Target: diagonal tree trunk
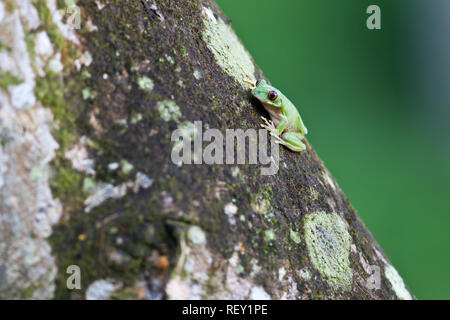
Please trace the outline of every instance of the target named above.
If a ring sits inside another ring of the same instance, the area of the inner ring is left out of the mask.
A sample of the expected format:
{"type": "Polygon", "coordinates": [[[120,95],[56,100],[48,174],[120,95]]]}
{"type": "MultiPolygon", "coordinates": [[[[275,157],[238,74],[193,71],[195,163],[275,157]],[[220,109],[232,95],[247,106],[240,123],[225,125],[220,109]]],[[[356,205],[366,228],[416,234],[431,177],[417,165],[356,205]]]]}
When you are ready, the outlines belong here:
{"type": "Polygon", "coordinates": [[[201,137],[199,131],[217,127],[224,136],[227,129],[259,129],[261,115],[267,116],[260,105],[249,96],[244,76],[264,77],[232,30],[227,19],[212,0],[190,1],[105,1],[76,1],[36,0],[0,0],[0,298],[66,299],[100,298],[147,299],[172,298],[277,299],[412,299],[402,280],[310,145],[301,153],[293,153],[283,147],[279,149],[279,171],[273,175],[260,175],[261,165],[184,164],[172,161],[171,154],[181,146],[171,140],[172,133],[178,129],[187,138],[201,137]],[[77,270],[81,271],[81,288],[77,289],[77,270]],[[201,121],[202,127],[195,127],[195,121],[201,121]]]}

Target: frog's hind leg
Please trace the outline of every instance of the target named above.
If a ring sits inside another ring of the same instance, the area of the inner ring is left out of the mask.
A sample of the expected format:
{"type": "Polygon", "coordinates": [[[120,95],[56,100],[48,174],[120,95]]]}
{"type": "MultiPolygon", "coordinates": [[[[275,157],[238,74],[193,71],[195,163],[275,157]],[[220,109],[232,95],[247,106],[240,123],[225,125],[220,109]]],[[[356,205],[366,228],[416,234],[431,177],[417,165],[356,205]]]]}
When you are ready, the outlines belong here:
{"type": "Polygon", "coordinates": [[[281,137],[281,138],[277,140],[277,143],[281,144],[285,146],[293,151],[298,152],[300,152],[306,149],[306,147],[302,140],[304,137],[301,133],[295,132],[285,132],[281,137]]]}

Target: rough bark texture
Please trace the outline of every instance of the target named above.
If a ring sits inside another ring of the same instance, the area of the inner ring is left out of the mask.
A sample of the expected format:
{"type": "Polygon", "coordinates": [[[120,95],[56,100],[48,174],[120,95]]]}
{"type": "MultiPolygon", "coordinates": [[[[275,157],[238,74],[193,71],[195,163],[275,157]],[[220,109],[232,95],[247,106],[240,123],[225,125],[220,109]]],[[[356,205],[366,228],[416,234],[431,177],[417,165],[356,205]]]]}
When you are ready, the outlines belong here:
{"type": "Polygon", "coordinates": [[[0,298],[106,298],[157,299],[161,298],[314,299],[407,299],[412,297],[402,280],[310,145],[304,153],[294,153],[280,147],[280,169],[276,175],[262,176],[258,165],[178,165],[171,161],[173,131],[179,127],[189,136],[194,136],[193,121],[202,120],[203,128],[240,129],[258,128],[265,113],[259,103],[251,98],[242,79],[246,75],[264,77],[233,32],[227,19],[212,0],[154,1],[76,1],[81,10],[81,29],[70,29],[71,14],[60,15],[73,1],[39,0],[1,0],[0,8],[0,298]],[[81,290],[68,290],[66,284],[68,265],[78,265],[81,270],[81,290]],[[380,289],[372,289],[370,276],[376,269],[380,269],[380,289]]]}

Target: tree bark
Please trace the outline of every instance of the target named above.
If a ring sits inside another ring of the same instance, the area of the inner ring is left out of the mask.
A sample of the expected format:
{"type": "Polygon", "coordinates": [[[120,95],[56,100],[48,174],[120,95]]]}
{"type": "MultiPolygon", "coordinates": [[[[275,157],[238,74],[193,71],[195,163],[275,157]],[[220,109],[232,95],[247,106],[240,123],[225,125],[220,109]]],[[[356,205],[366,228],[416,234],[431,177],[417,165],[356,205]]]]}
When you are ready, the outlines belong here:
{"type": "Polygon", "coordinates": [[[261,123],[260,116],[268,116],[259,103],[250,97],[243,77],[265,78],[230,27],[229,21],[212,0],[75,1],[33,0],[1,0],[0,8],[0,298],[63,299],[196,299],[409,299],[414,298],[309,143],[303,153],[294,153],[280,146],[279,169],[275,175],[261,175],[261,165],[245,164],[223,165],[173,163],[171,155],[181,145],[171,141],[172,133],[179,128],[186,139],[200,136],[193,122],[202,121],[200,129],[217,128],[225,137],[226,129],[258,129],[261,123]],[[71,288],[76,282],[69,265],[81,270],[81,289],[71,288]]]}

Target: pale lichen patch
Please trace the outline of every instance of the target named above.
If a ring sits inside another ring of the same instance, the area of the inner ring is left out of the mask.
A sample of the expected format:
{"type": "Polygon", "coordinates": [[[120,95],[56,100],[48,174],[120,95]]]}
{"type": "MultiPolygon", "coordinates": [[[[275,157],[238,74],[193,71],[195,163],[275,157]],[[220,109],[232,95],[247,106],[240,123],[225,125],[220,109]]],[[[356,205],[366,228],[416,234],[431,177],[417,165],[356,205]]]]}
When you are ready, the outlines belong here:
{"type": "Polygon", "coordinates": [[[281,281],[283,280],[286,274],[286,269],[283,267],[281,267],[278,271],[278,280],[281,281]]]}
{"type": "Polygon", "coordinates": [[[12,106],[18,109],[26,109],[33,105],[37,101],[34,92],[34,83],[27,82],[17,85],[12,85],[7,88],[10,94],[12,106]]]}
{"type": "Polygon", "coordinates": [[[73,26],[63,22],[63,17],[59,10],[58,9],[56,0],[47,0],[46,2],[54,23],[58,28],[61,34],[66,40],[70,41],[75,44],[78,45],[80,44],[79,40],[75,31],[76,30],[73,26]]]}
{"type": "Polygon", "coordinates": [[[326,182],[334,189],[332,190],[336,190],[336,187],[333,181],[328,172],[329,171],[325,171],[323,175],[323,178],[324,176],[326,182]]]}
{"type": "Polygon", "coordinates": [[[131,118],[131,122],[132,124],[136,124],[142,120],[143,118],[142,114],[138,113],[136,114],[131,118]]]}
{"type": "Polygon", "coordinates": [[[100,182],[90,187],[90,195],[84,200],[85,207],[84,211],[88,213],[94,208],[99,206],[109,199],[117,199],[121,198],[127,194],[130,189],[136,193],[141,189],[139,188],[147,189],[151,187],[154,181],[146,175],[138,171],[136,175],[135,181],[129,181],[121,184],[117,186],[104,182],[100,182]]]}
{"type": "Polygon", "coordinates": [[[122,173],[126,175],[130,173],[134,168],[134,166],[128,161],[124,159],[123,158],[120,162],[121,169],[122,173]]]}
{"type": "Polygon", "coordinates": [[[271,207],[270,202],[264,195],[260,194],[254,197],[251,203],[252,208],[256,213],[264,215],[267,219],[267,217],[270,213],[270,209],[271,207]]]}
{"type": "Polygon", "coordinates": [[[97,280],[90,284],[87,289],[86,294],[86,299],[89,300],[105,300],[109,299],[111,295],[116,289],[116,285],[113,284],[110,280],[106,280],[102,279],[103,280],[97,280]]]}
{"type": "Polygon", "coordinates": [[[91,55],[89,51],[85,51],[81,56],[81,57],[75,60],[74,63],[77,70],[80,71],[83,65],[87,67],[90,66],[93,61],[92,55],[91,55]]]}
{"type": "Polygon", "coordinates": [[[166,54],[165,57],[168,62],[173,65],[174,63],[175,65],[175,60],[171,56],[166,54]]]}
{"type": "Polygon", "coordinates": [[[380,259],[384,264],[388,264],[388,263],[384,256],[383,255],[377,248],[373,247],[374,250],[376,255],[377,255],[378,259],[380,259]]]}
{"type": "MultiPolygon", "coordinates": [[[[222,265],[214,266],[213,262],[222,260],[219,256],[213,253],[206,247],[206,243],[203,232],[199,233],[200,228],[196,226],[191,226],[187,233],[187,237],[192,245],[188,247],[183,237],[180,242],[181,251],[175,272],[169,280],[165,290],[170,299],[236,299],[240,300],[247,299],[270,299],[270,296],[261,285],[256,284],[253,279],[241,276],[243,269],[239,262],[239,255],[237,251],[233,252],[232,256],[222,265]],[[198,234],[203,234],[200,241],[191,240],[197,238],[198,234]]],[[[234,250],[239,250],[238,245],[234,250]]]]}
{"type": "Polygon", "coordinates": [[[166,292],[168,299],[173,300],[187,300],[191,298],[191,290],[187,282],[187,281],[182,280],[180,276],[176,275],[168,281],[166,288],[166,292]]]}
{"type": "Polygon", "coordinates": [[[15,1],[18,6],[21,18],[25,21],[27,22],[27,26],[32,30],[36,29],[38,28],[40,23],[39,18],[38,12],[34,6],[33,7],[32,1],[25,1],[21,0],[23,1],[15,1]]]}
{"type": "Polygon", "coordinates": [[[153,3],[150,8],[157,14],[161,22],[164,22],[165,20],[164,16],[163,15],[159,9],[156,5],[156,4],[153,3]]]}
{"type": "Polygon", "coordinates": [[[0,34],[0,41],[8,44],[8,50],[0,50],[0,68],[3,73],[10,73],[23,81],[23,83],[8,84],[0,89],[0,130],[1,134],[0,153],[0,210],[1,214],[0,233],[0,297],[4,299],[51,299],[55,289],[56,265],[47,239],[52,232],[52,226],[57,223],[62,213],[61,203],[53,198],[48,182],[49,172],[49,163],[55,158],[55,151],[59,146],[52,136],[50,130],[53,120],[51,112],[43,107],[34,94],[36,75],[32,66],[24,30],[35,28],[41,23],[31,1],[23,0],[11,11],[2,11],[0,34]]]}
{"type": "Polygon", "coordinates": [[[89,194],[93,192],[96,186],[96,184],[94,178],[90,177],[85,177],[83,181],[83,183],[82,190],[87,194],[89,194]]]}
{"type": "Polygon", "coordinates": [[[349,260],[350,246],[352,240],[345,223],[340,216],[334,213],[330,214],[323,212],[316,212],[308,215],[305,222],[305,239],[311,260],[316,269],[319,271],[323,278],[332,288],[337,289],[350,290],[352,285],[353,275],[349,260]]]}
{"type": "Polygon", "coordinates": [[[190,241],[194,244],[203,244],[206,242],[206,238],[205,234],[202,229],[197,226],[191,226],[188,231],[188,237],[190,241]]]}
{"type": "Polygon", "coordinates": [[[250,277],[253,278],[260,272],[262,268],[258,263],[257,259],[254,258],[250,261],[251,267],[250,277]]]}
{"type": "Polygon", "coordinates": [[[290,276],[287,276],[285,280],[281,283],[283,283],[283,287],[286,287],[278,294],[280,300],[291,300],[298,299],[299,297],[299,293],[297,287],[296,281],[290,276]]]}
{"type": "Polygon", "coordinates": [[[211,9],[206,7],[202,7],[202,15],[206,18],[208,19],[215,24],[217,24],[217,20],[214,15],[211,9]]]}
{"type": "Polygon", "coordinates": [[[241,175],[241,171],[240,171],[239,167],[236,166],[232,168],[231,171],[232,177],[235,178],[239,177],[241,175]]]}
{"type": "Polygon", "coordinates": [[[224,208],[224,212],[226,216],[227,214],[229,224],[233,226],[237,225],[236,224],[236,220],[235,215],[236,215],[238,211],[238,207],[234,204],[230,202],[231,203],[226,204],[224,208]]]}
{"type": "Polygon", "coordinates": [[[0,23],[1,23],[5,15],[5,6],[3,2],[0,2],[0,23]]]}
{"type": "Polygon", "coordinates": [[[172,100],[165,100],[157,103],[156,107],[161,117],[164,121],[168,121],[172,120],[174,121],[178,121],[181,116],[181,112],[179,106],[172,100]]]}
{"type": "Polygon", "coordinates": [[[139,188],[137,187],[143,187],[141,188],[147,189],[151,187],[153,183],[153,179],[149,178],[146,174],[139,172],[136,175],[136,182],[134,191],[137,192],[139,188]]]}
{"type": "Polygon", "coordinates": [[[61,61],[61,55],[60,53],[56,53],[54,57],[55,58],[51,58],[47,65],[47,70],[51,71],[54,74],[59,74],[63,71],[63,67],[64,67],[61,61]]]}
{"type": "Polygon", "coordinates": [[[90,18],[89,18],[86,24],[87,29],[91,32],[98,31],[98,27],[94,24],[90,18]]]}
{"type": "Polygon", "coordinates": [[[126,195],[127,191],[127,186],[128,185],[124,184],[117,186],[111,184],[100,182],[95,187],[91,195],[84,201],[85,207],[85,212],[90,212],[94,208],[100,205],[104,202],[109,199],[117,199],[122,197],[126,195]]]}
{"type": "Polygon", "coordinates": [[[406,287],[402,278],[397,271],[392,265],[388,264],[385,267],[385,275],[386,277],[389,281],[391,285],[393,290],[396,294],[399,299],[406,300],[412,300],[413,298],[410,293],[406,287]]]}
{"type": "Polygon", "coordinates": [[[89,158],[87,148],[86,150],[87,137],[82,137],[79,142],[73,145],[70,149],[66,151],[65,156],[71,162],[74,169],[80,172],[83,172],[90,175],[95,175],[95,170],[93,169],[94,165],[94,160],[89,158]]]}
{"type": "MultiPolygon", "coordinates": [[[[34,39],[34,51],[35,55],[34,60],[34,65],[37,70],[38,75],[44,78],[45,74],[44,70],[47,65],[48,61],[54,52],[54,48],[46,31],[42,31],[37,33],[34,39]]],[[[31,33],[28,37],[34,37],[31,33]]]]}
{"type": "Polygon", "coordinates": [[[108,167],[108,170],[113,171],[117,170],[120,166],[118,162],[111,162],[113,163],[109,163],[107,167],[108,167]]]}
{"type": "Polygon", "coordinates": [[[88,88],[84,88],[82,91],[82,96],[84,101],[85,100],[94,99],[95,98],[95,94],[88,88]]]}
{"type": "Polygon", "coordinates": [[[105,3],[104,5],[100,0],[95,0],[95,2],[99,11],[100,11],[105,7],[105,3]]]}
{"type": "Polygon", "coordinates": [[[291,229],[290,232],[290,238],[294,243],[299,244],[301,243],[301,240],[300,233],[296,231],[291,229]]]}
{"type": "Polygon", "coordinates": [[[89,67],[93,61],[93,58],[90,52],[89,51],[85,51],[81,56],[79,60],[81,64],[86,66],[89,67]]]}
{"type": "Polygon", "coordinates": [[[50,57],[53,53],[54,51],[53,46],[48,35],[46,31],[41,31],[36,34],[35,44],[35,53],[42,56],[46,58],[50,57]]]}
{"type": "Polygon", "coordinates": [[[250,85],[243,81],[244,78],[253,76],[255,69],[252,59],[230,26],[221,19],[212,19],[213,15],[210,9],[206,10],[204,8],[203,12],[206,12],[207,17],[203,20],[205,25],[205,29],[203,33],[203,38],[214,55],[217,62],[222,68],[226,72],[242,85],[245,89],[250,85]]]}
{"type": "Polygon", "coordinates": [[[144,76],[139,78],[138,79],[138,84],[139,88],[145,91],[150,92],[152,91],[154,87],[154,83],[153,82],[149,77],[144,76]]]}
{"type": "Polygon", "coordinates": [[[307,268],[304,268],[299,270],[299,275],[302,279],[306,281],[310,281],[311,279],[311,274],[307,268]]]}
{"type": "Polygon", "coordinates": [[[194,69],[193,75],[196,80],[200,80],[202,77],[202,75],[200,71],[196,69],[195,71],[194,69]]]}
{"type": "Polygon", "coordinates": [[[276,236],[274,231],[271,229],[267,229],[269,230],[265,230],[264,235],[264,239],[266,242],[270,242],[274,240],[275,240],[276,236]]]}
{"type": "Polygon", "coordinates": [[[271,300],[271,296],[261,287],[259,286],[255,286],[257,287],[253,287],[250,294],[250,300],[271,300]]]}

